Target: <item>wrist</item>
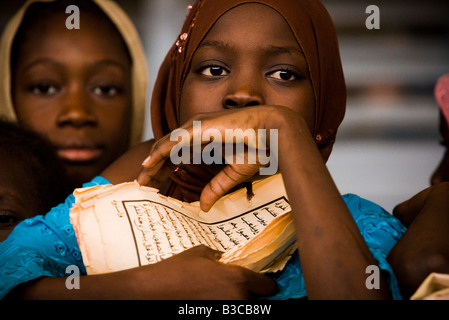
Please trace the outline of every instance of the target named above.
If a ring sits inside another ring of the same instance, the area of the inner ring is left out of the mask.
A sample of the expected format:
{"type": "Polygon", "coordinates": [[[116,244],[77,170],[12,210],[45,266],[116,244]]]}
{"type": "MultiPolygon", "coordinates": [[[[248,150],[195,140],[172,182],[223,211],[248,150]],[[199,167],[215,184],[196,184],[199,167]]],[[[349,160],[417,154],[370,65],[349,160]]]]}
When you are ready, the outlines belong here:
{"type": "Polygon", "coordinates": [[[306,121],[303,116],[296,112],[286,107],[282,106],[267,106],[264,112],[266,112],[265,120],[265,129],[276,129],[284,131],[291,131],[295,129],[301,131],[306,130],[311,132],[312,128],[309,128],[306,121]]]}

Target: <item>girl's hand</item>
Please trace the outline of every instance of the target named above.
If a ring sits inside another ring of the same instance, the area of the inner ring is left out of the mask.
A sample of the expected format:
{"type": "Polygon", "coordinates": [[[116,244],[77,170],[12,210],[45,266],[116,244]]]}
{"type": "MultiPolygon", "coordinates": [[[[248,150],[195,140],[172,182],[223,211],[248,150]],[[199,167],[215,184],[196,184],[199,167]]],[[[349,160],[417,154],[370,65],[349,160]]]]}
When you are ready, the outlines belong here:
{"type": "Polygon", "coordinates": [[[393,213],[406,227],[410,227],[414,220],[419,217],[430,212],[435,215],[448,216],[446,207],[449,207],[449,182],[443,182],[427,188],[423,190],[408,200],[401,203],[394,208],[393,213]]]}
{"type": "Polygon", "coordinates": [[[393,215],[399,219],[406,227],[409,227],[418,214],[422,209],[425,203],[427,198],[435,188],[434,187],[430,187],[423,190],[414,196],[410,199],[399,204],[393,209],[393,215]]]}
{"type": "Polygon", "coordinates": [[[238,266],[224,264],[218,261],[222,253],[203,246],[197,246],[160,262],[145,266],[116,272],[94,275],[84,276],[80,278],[81,287],[77,290],[66,290],[66,278],[44,277],[30,281],[18,286],[8,294],[7,298],[16,299],[70,299],[79,300],[96,299],[118,300],[129,299],[135,300],[142,299],[162,300],[169,299],[185,300],[214,299],[250,299],[261,295],[268,296],[276,293],[276,282],[268,277],[238,266]]]}
{"type": "Polygon", "coordinates": [[[404,235],[393,248],[388,255],[388,260],[392,266],[398,278],[401,288],[402,293],[407,297],[415,292],[418,287],[431,272],[448,273],[449,269],[449,226],[449,182],[443,182],[426,189],[399,205],[394,209],[393,214],[401,220],[408,228],[404,235]]]}
{"type": "Polygon", "coordinates": [[[174,299],[178,300],[193,299],[197,300],[204,299],[210,300],[247,299],[261,295],[268,296],[276,293],[276,285],[275,281],[264,275],[254,272],[242,267],[225,264],[218,261],[222,254],[205,246],[198,246],[155,264],[136,269],[139,273],[138,278],[138,287],[146,287],[150,289],[150,296],[143,296],[139,298],[160,299],[174,299]]]}
{"type": "Polygon", "coordinates": [[[182,145],[190,146],[190,150],[204,150],[204,147],[212,141],[217,142],[217,136],[222,144],[220,148],[224,157],[228,163],[216,175],[203,189],[200,200],[200,204],[203,211],[208,211],[217,200],[238,185],[255,178],[259,172],[268,171],[272,174],[277,172],[278,151],[277,147],[277,134],[282,124],[300,116],[286,107],[264,106],[257,106],[212,113],[200,114],[170,134],[160,139],[154,144],[149,156],[143,163],[143,168],[137,180],[140,184],[147,185],[152,181],[159,171],[170,159],[171,153],[180,143],[178,139],[171,139],[173,134],[182,133],[182,145]],[[229,157],[225,144],[233,146],[234,151],[238,148],[239,143],[245,147],[243,152],[232,152],[233,157],[229,157]]]}

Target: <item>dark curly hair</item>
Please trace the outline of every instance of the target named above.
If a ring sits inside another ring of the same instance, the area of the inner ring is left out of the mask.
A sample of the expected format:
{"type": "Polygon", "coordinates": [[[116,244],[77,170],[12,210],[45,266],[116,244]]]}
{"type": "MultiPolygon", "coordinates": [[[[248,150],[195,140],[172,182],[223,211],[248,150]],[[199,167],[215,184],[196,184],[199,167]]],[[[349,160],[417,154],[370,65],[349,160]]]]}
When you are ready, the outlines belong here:
{"type": "MultiPolygon", "coordinates": [[[[64,167],[57,156],[55,149],[50,142],[36,133],[22,127],[15,123],[10,122],[4,119],[0,118],[0,157],[7,157],[16,161],[22,165],[22,169],[30,179],[23,182],[30,185],[34,191],[33,199],[36,199],[39,210],[38,214],[43,214],[49,211],[53,207],[63,202],[72,190],[70,190],[64,167]]],[[[9,169],[0,167],[0,171],[9,169]]]]}

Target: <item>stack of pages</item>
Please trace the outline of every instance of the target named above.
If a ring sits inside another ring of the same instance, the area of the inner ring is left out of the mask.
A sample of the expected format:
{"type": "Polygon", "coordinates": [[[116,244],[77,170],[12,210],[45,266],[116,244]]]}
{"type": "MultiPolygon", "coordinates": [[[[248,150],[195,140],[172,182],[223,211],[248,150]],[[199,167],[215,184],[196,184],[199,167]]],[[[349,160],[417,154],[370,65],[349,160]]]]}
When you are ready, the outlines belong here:
{"type": "Polygon", "coordinates": [[[70,218],[75,231],[86,269],[88,274],[96,274],[112,272],[136,267],[158,262],[200,244],[224,252],[220,260],[224,263],[236,264],[258,272],[275,272],[282,269],[289,258],[296,248],[296,239],[291,210],[287,197],[281,175],[278,174],[265,179],[253,182],[253,197],[248,200],[245,188],[227,195],[218,201],[208,213],[200,210],[199,202],[187,203],[158,194],[158,190],[138,185],[137,181],[115,185],[106,185],[77,189],[74,194],[76,201],[70,213],[70,218]]]}

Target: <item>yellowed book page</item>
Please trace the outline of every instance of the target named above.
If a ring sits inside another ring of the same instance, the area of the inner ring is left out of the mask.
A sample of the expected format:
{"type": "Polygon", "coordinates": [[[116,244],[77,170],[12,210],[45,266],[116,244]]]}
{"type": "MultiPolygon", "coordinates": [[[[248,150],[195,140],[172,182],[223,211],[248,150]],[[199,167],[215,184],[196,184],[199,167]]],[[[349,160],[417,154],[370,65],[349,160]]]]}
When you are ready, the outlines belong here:
{"type": "MultiPolygon", "coordinates": [[[[71,212],[71,221],[74,226],[88,274],[112,272],[158,262],[199,244],[203,244],[215,249],[225,252],[233,248],[243,246],[259,234],[275,219],[291,211],[285,192],[281,175],[276,175],[253,184],[254,197],[249,202],[246,197],[246,190],[240,190],[220,199],[208,213],[202,212],[199,207],[199,203],[186,203],[158,194],[156,189],[141,186],[134,182],[117,185],[78,189],[75,193],[76,202],[71,212]]],[[[272,248],[268,247],[265,254],[280,255],[272,248]]],[[[273,242],[273,236],[269,236],[269,242],[273,242]]],[[[262,241],[262,248],[266,244],[262,241]]]]}
{"type": "Polygon", "coordinates": [[[423,282],[411,298],[411,300],[449,300],[449,274],[435,273],[431,273],[423,282]]]}

